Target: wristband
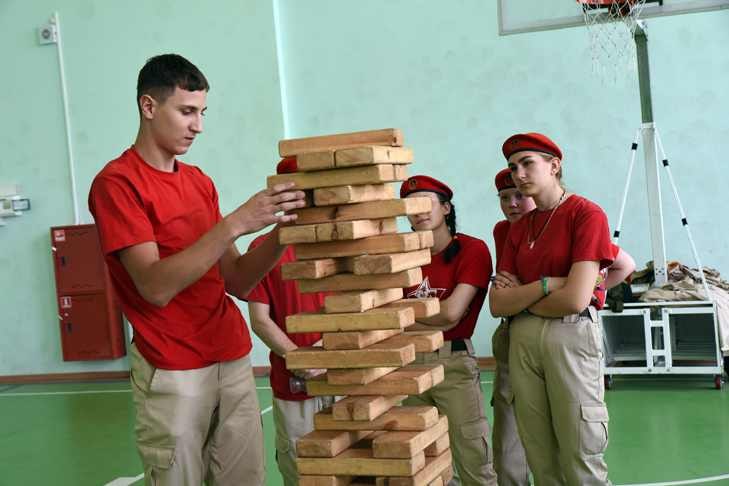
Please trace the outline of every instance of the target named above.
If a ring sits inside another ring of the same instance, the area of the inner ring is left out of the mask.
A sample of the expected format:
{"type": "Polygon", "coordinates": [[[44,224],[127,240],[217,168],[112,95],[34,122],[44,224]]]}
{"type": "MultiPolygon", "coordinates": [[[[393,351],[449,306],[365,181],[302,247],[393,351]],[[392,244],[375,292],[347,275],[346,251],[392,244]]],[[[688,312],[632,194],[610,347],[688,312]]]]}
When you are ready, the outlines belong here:
{"type": "Polygon", "coordinates": [[[548,296],[549,294],[548,278],[546,277],[541,277],[541,283],[542,289],[544,296],[548,296]]]}

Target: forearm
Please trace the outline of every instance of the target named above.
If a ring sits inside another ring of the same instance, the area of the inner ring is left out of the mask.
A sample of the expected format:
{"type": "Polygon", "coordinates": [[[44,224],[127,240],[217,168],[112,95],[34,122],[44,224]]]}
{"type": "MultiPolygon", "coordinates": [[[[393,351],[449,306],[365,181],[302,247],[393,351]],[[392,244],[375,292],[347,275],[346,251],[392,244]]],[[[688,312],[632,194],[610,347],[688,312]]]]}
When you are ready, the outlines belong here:
{"type": "Polygon", "coordinates": [[[278,229],[274,228],[262,244],[238,257],[234,263],[234,269],[226,279],[226,291],[242,300],[270,270],[274,267],[285,251],[286,246],[278,244],[278,229]]]}
{"type": "Polygon", "coordinates": [[[541,299],[527,309],[533,314],[545,317],[561,317],[580,312],[586,308],[589,303],[589,300],[583,303],[580,299],[576,299],[574,294],[563,288],[551,293],[547,296],[541,299]]]}
{"type": "Polygon", "coordinates": [[[283,357],[290,351],[299,347],[269,318],[252,318],[251,327],[256,335],[278,356],[283,357]]]}
{"type": "Polygon", "coordinates": [[[497,288],[493,285],[490,291],[489,301],[491,313],[495,317],[507,317],[515,315],[527,309],[545,296],[540,281],[536,281],[528,284],[513,287],[497,288]]]}

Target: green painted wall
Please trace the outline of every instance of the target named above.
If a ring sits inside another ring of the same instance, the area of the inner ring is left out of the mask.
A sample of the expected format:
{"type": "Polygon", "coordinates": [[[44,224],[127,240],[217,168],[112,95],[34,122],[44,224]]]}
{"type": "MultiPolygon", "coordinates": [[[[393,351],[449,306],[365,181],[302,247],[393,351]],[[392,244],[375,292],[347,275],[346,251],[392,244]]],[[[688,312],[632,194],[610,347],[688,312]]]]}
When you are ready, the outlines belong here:
{"type": "MultiPolygon", "coordinates": [[[[286,120],[290,137],[391,126],[401,127],[418,160],[412,170],[442,178],[455,189],[460,229],[491,242],[491,229],[499,216],[492,175],[503,166],[499,144],[515,131],[541,130],[552,135],[565,151],[566,185],[603,205],[614,224],[620,202],[631,143],[640,120],[636,80],[630,77],[614,85],[593,77],[584,28],[504,37],[497,35],[496,2],[401,0],[363,2],[323,0],[224,1],[211,6],[190,0],[116,3],[75,0],[66,2],[4,0],[0,5],[0,58],[5,69],[0,77],[0,98],[6,114],[0,121],[0,182],[20,182],[33,203],[32,211],[0,228],[0,327],[0,375],[126,369],[126,359],[107,363],[64,363],[60,356],[48,231],[49,226],[73,223],[55,47],[36,45],[35,28],[60,8],[83,221],[90,221],[84,202],[93,174],[132,142],[137,125],[134,97],[135,76],[146,57],[163,52],[179,52],[200,66],[212,83],[205,133],[183,160],[201,165],[217,182],[224,214],[262,186],[276,159],[276,143],[283,135],[286,120]],[[280,12],[281,66],[277,62],[274,7],[280,12]],[[279,83],[279,66],[285,82],[279,83]]],[[[721,197],[729,181],[722,158],[729,147],[729,97],[724,90],[729,83],[729,12],[715,12],[649,21],[655,113],[703,262],[729,273],[728,231],[721,214],[721,197]]],[[[643,170],[639,164],[633,181],[622,244],[642,263],[649,258],[643,170]]],[[[666,231],[669,256],[690,262],[691,254],[669,188],[665,187],[666,231]]],[[[490,334],[497,323],[483,310],[475,340],[480,355],[490,355],[490,334]]],[[[256,340],[253,363],[266,364],[266,347],[256,340]]]]}

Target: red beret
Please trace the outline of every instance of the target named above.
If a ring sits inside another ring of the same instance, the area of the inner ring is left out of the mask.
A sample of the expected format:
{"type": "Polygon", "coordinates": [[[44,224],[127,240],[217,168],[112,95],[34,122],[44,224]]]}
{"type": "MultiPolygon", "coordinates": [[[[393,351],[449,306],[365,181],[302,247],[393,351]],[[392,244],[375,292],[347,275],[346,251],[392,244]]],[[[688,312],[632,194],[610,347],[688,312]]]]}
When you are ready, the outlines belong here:
{"type": "Polygon", "coordinates": [[[515,188],[515,184],[512,178],[512,174],[511,169],[507,168],[500,171],[495,177],[495,185],[498,192],[504,189],[515,188]]]}
{"type": "Polygon", "coordinates": [[[448,200],[452,199],[453,194],[452,190],[445,184],[431,177],[424,175],[417,175],[411,177],[402,183],[400,190],[400,197],[403,198],[412,193],[422,191],[433,192],[444,196],[448,200]]]}
{"type": "Polygon", "coordinates": [[[502,150],[506,160],[515,153],[523,151],[533,151],[545,153],[552,155],[562,160],[562,153],[559,147],[553,141],[543,134],[531,132],[532,133],[518,134],[512,135],[503,143],[502,150]]]}
{"type": "Polygon", "coordinates": [[[281,174],[292,173],[297,171],[297,161],[295,155],[290,157],[285,157],[277,164],[276,171],[277,174],[281,174]]]}

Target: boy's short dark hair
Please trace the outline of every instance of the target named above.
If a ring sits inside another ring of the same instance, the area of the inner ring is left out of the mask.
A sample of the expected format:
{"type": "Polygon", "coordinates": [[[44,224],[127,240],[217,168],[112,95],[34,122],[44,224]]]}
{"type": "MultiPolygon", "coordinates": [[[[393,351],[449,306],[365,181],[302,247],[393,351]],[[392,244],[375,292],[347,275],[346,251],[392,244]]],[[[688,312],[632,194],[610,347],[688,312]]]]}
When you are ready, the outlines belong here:
{"type": "Polygon", "coordinates": [[[196,66],[182,56],[175,54],[164,54],[149,58],[139,73],[137,84],[137,105],[141,96],[146,94],[163,103],[174,91],[176,87],[189,91],[198,91],[202,90],[209,91],[210,87],[206,78],[196,66]]]}

